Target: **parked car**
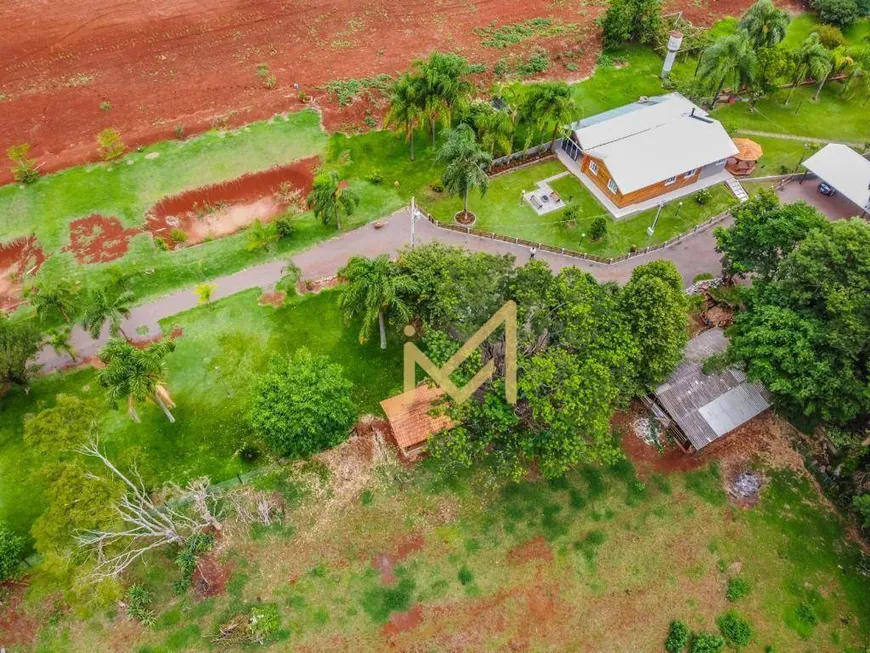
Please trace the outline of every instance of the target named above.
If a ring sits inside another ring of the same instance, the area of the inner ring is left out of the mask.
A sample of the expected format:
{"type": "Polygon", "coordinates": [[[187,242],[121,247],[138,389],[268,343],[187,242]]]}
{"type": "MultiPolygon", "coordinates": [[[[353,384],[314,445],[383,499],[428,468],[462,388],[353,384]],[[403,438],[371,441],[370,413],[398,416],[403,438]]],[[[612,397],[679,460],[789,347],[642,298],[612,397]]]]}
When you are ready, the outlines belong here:
{"type": "Polygon", "coordinates": [[[824,195],[830,197],[834,196],[836,194],[836,190],[831,186],[825,182],[820,182],[818,188],[819,192],[824,195]]]}

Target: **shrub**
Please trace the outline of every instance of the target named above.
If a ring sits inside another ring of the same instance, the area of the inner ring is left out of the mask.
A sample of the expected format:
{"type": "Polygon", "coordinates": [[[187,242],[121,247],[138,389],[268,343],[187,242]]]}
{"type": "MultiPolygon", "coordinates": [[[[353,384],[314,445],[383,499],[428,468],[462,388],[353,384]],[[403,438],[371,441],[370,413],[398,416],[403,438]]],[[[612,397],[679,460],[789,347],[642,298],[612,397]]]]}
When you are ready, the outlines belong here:
{"type": "Polygon", "coordinates": [[[721,636],[708,633],[698,633],[693,638],[689,649],[689,653],[720,653],[723,649],[725,645],[725,641],[721,636]]]}
{"type": "Polygon", "coordinates": [[[170,248],[167,243],[163,238],[159,237],[154,237],[153,240],[155,247],[160,251],[166,251],[170,248]]]}
{"type": "Polygon", "coordinates": [[[12,578],[17,574],[20,564],[25,543],[24,538],[15,534],[7,528],[5,524],[0,521],[0,582],[12,578]]]}
{"type": "Polygon", "coordinates": [[[862,526],[866,529],[870,529],[870,494],[862,494],[862,495],[854,497],[853,501],[853,505],[863,520],[862,526]]]}
{"type": "Polygon", "coordinates": [[[177,139],[183,139],[185,136],[185,129],[183,125],[179,124],[174,127],[173,131],[177,139]]]}
{"type": "Polygon", "coordinates": [[[112,161],[122,156],[126,150],[126,146],[122,141],[120,133],[115,128],[108,128],[99,133],[97,138],[99,147],[100,154],[104,161],[112,161]]]}
{"type": "Polygon", "coordinates": [[[694,196],[695,201],[700,205],[704,206],[708,204],[712,199],[712,193],[709,189],[705,188],[697,192],[694,196]]]}
{"type": "Polygon", "coordinates": [[[458,572],[457,577],[461,584],[464,586],[468,585],[473,582],[473,573],[466,567],[468,566],[463,565],[458,572]]]}
{"type": "Polygon", "coordinates": [[[717,624],[726,642],[735,648],[739,649],[748,645],[751,639],[752,633],[751,628],[748,622],[732,610],[720,616],[717,620],[717,624]]]}
{"type": "Polygon", "coordinates": [[[382,183],[384,178],[380,171],[376,169],[369,175],[368,180],[371,184],[378,185],[382,183]]]}
{"type": "Polygon", "coordinates": [[[523,62],[518,66],[517,71],[521,76],[528,76],[544,72],[549,68],[549,57],[547,51],[542,48],[536,48],[529,56],[527,60],[523,62]]]}
{"type": "Polygon", "coordinates": [[[185,243],[188,239],[188,234],[180,228],[174,228],[170,231],[169,236],[170,240],[176,243],[185,243]]]}
{"type": "Polygon", "coordinates": [[[743,578],[737,577],[729,578],[727,588],[726,595],[727,601],[734,602],[746,596],[749,592],[749,585],[743,578]]]}
{"type": "Polygon", "coordinates": [[[280,613],[278,607],[275,603],[263,603],[265,604],[255,605],[251,609],[248,625],[248,632],[251,640],[257,643],[263,644],[274,638],[278,632],[281,626],[280,613]]]}
{"type": "Polygon", "coordinates": [[[245,442],[239,449],[238,452],[239,457],[245,461],[252,462],[256,460],[260,457],[261,453],[258,447],[254,444],[245,442]]]}
{"type": "Polygon", "coordinates": [[[112,104],[111,102],[106,100],[107,101],[102,101],[100,105],[100,109],[103,111],[108,111],[112,108],[112,104]]]}
{"type": "Polygon", "coordinates": [[[29,158],[30,145],[27,142],[22,144],[10,146],[7,150],[7,156],[12,164],[11,171],[16,182],[27,184],[35,182],[39,177],[39,171],[35,164],[35,160],[29,158]]]}
{"type": "Polygon", "coordinates": [[[580,69],[576,63],[571,62],[571,63],[566,64],[566,70],[570,72],[576,72],[580,69]]]}
{"type": "Polygon", "coordinates": [[[689,639],[689,629],[684,623],[678,620],[674,620],[670,624],[667,638],[665,644],[665,648],[668,653],[682,653],[684,650],[689,639]]]}
{"type": "Polygon", "coordinates": [[[822,45],[830,50],[832,50],[845,44],[845,38],[838,27],[831,25],[822,25],[818,30],[819,39],[822,45]]]}
{"type": "Polygon", "coordinates": [[[600,241],[607,233],[607,219],[602,216],[597,216],[591,223],[589,235],[593,241],[600,241]]]}
{"type": "Polygon", "coordinates": [[[186,540],[175,561],[182,573],[181,577],[174,585],[175,592],[182,595],[189,587],[197,566],[197,556],[202,553],[210,549],[214,541],[214,536],[203,533],[197,533],[186,540]]]}
{"type": "Polygon", "coordinates": [[[279,238],[286,238],[291,236],[295,230],[295,225],[291,216],[285,214],[278,218],[274,223],[276,232],[279,238]]]}
{"type": "Polygon", "coordinates": [[[143,586],[139,584],[134,584],[127,590],[126,597],[127,612],[129,616],[135,619],[144,625],[149,626],[153,624],[155,619],[155,614],[151,607],[153,600],[152,593],[143,586]]]}
{"type": "Polygon", "coordinates": [[[429,186],[432,191],[437,193],[441,193],[444,192],[444,188],[443,184],[439,181],[435,181],[437,182],[432,182],[429,186]]]}
{"type": "Polygon", "coordinates": [[[345,378],[343,368],[324,357],[315,357],[303,347],[292,358],[284,360],[276,359],[272,371],[264,375],[255,389],[250,416],[252,424],[274,451],[283,456],[306,456],[337,445],[345,440],[357,414],[350,395],[352,384],[345,378]]]}
{"type": "Polygon", "coordinates": [[[842,28],[852,26],[859,16],[859,10],[856,0],[812,0],[812,6],[819,14],[820,19],[824,22],[842,28]]]}

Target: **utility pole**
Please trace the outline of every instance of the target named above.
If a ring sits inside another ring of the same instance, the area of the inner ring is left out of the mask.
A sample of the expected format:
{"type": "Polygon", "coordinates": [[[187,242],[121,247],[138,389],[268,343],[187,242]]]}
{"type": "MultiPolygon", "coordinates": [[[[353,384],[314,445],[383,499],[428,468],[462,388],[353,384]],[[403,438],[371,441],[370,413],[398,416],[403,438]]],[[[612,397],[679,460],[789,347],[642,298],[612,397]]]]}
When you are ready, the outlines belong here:
{"type": "Polygon", "coordinates": [[[659,203],[658,210],[654,219],[653,224],[649,227],[647,229],[648,238],[651,238],[653,236],[657,221],[662,210],[664,205],[663,203],[659,203]]]}
{"type": "Polygon", "coordinates": [[[411,215],[410,220],[411,220],[410,243],[411,247],[413,248],[415,244],[415,232],[416,212],[416,208],[415,199],[413,196],[411,199],[410,211],[411,215]]]}

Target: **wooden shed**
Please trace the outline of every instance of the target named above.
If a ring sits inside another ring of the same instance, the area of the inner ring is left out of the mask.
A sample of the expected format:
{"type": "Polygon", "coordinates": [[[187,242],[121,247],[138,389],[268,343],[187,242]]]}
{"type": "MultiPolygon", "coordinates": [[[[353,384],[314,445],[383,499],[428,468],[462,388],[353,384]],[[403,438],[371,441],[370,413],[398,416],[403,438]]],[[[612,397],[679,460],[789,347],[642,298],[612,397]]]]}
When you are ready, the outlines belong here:
{"type": "Polygon", "coordinates": [[[453,423],[446,415],[433,414],[433,409],[437,407],[444,393],[442,389],[423,384],[412,390],[392,397],[381,402],[381,406],[389,422],[395,443],[404,459],[414,459],[422,453],[429,438],[434,434],[446,428],[450,428],[453,423]]]}

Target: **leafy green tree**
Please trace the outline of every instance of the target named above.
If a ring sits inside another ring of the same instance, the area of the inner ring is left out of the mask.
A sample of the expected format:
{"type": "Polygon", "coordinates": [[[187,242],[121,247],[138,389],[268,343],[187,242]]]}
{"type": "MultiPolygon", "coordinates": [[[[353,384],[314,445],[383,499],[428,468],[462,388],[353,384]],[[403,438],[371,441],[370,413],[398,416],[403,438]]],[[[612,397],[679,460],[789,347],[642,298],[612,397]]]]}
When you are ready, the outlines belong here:
{"type": "Polygon", "coordinates": [[[279,456],[308,456],[339,444],[345,440],[357,416],[357,412],[351,397],[352,384],[345,377],[343,368],[324,357],[315,357],[303,347],[290,359],[275,361],[272,370],[262,377],[256,387],[251,407],[250,418],[254,429],[263,436],[266,442],[279,456]]]}
{"type": "Polygon", "coordinates": [[[7,384],[17,386],[28,392],[31,377],[39,368],[30,362],[40,350],[42,341],[42,335],[37,327],[30,322],[17,319],[10,319],[4,312],[0,311],[0,387],[7,384]]]}
{"type": "Polygon", "coordinates": [[[783,256],[788,255],[813,229],[825,230],[829,227],[826,218],[814,208],[804,203],[781,205],[777,196],[772,190],[764,190],[749,201],[733,209],[734,224],[727,228],[716,228],[714,232],[717,243],[717,251],[722,254],[723,271],[727,277],[757,274],[766,279],[774,274],[783,256]]]}
{"type": "Polygon", "coordinates": [[[351,216],[360,202],[358,195],[352,190],[341,183],[337,172],[333,171],[328,173],[320,173],[314,180],[312,190],[307,199],[308,206],[312,209],[317,217],[326,225],[334,221],[337,229],[341,230],[340,221],[340,215],[351,216]]]}
{"type": "Polygon", "coordinates": [[[51,281],[43,279],[34,283],[26,289],[25,294],[26,298],[36,311],[40,319],[45,322],[49,322],[59,317],[69,324],[72,320],[78,303],[78,290],[71,282],[64,280],[51,281]]]}
{"type": "Polygon", "coordinates": [[[100,359],[106,366],[99,374],[99,381],[107,390],[107,396],[110,404],[114,409],[122,399],[126,401],[130,418],[137,423],[141,421],[136,408],[137,403],[147,401],[156,403],[163,411],[169,421],[174,424],[175,419],[169,409],[176,407],[166,385],[166,372],[165,357],[176,348],[172,340],[164,340],[153,344],[143,349],[139,349],[128,342],[120,339],[111,339],[100,353],[100,359]]]}
{"type": "Polygon", "coordinates": [[[620,305],[636,341],[640,355],[636,365],[639,384],[643,389],[651,389],[666,380],[682,359],[683,350],[688,340],[688,306],[682,287],[682,278],[671,261],[656,261],[634,269],[631,278],[622,291],[620,299],[620,305]]]}
{"type": "Polygon", "coordinates": [[[755,79],[757,67],[757,57],[751,41],[745,32],[740,32],[719,38],[702,54],[696,76],[714,93],[710,108],[715,108],[722,90],[726,84],[737,91],[746,86],[751,86],[755,79]]]}
{"type": "Polygon", "coordinates": [[[93,402],[83,400],[73,395],[58,394],[54,406],[42,409],[38,413],[25,415],[23,439],[26,445],[43,455],[53,458],[63,457],[85,443],[94,428],[98,418],[98,412],[93,402]]]}
{"type": "Polygon", "coordinates": [[[862,494],[853,498],[853,505],[862,519],[862,527],[866,529],[870,529],[870,494],[862,494]]]}
{"type": "Polygon", "coordinates": [[[561,128],[575,119],[576,115],[576,105],[573,99],[570,87],[564,82],[544,82],[532,86],[527,97],[527,106],[526,111],[535,116],[540,129],[553,125],[550,149],[554,150],[557,137],[561,128]]]}
{"type": "Polygon", "coordinates": [[[599,216],[594,218],[590,226],[589,235],[590,239],[597,242],[604,238],[607,233],[607,227],[608,223],[606,218],[603,216],[599,216]]]}
{"type": "Polygon", "coordinates": [[[812,0],[811,5],[819,14],[820,18],[823,22],[843,28],[851,27],[860,16],[861,12],[856,0],[812,0]]]}
{"type": "Polygon", "coordinates": [[[604,17],[599,20],[602,28],[604,45],[605,49],[611,49],[628,42],[652,43],[657,37],[662,25],[660,0],[613,0],[609,5],[604,17]]]}
{"type": "Polygon", "coordinates": [[[0,582],[6,581],[14,578],[18,572],[21,562],[25,544],[24,538],[15,534],[0,520],[0,582]]]}
{"type": "Polygon", "coordinates": [[[61,327],[50,331],[47,335],[46,342],[55,352],[59,356],[66,354],[71,358],[73,362],[77,362],[77,353],[71,342],[71,329],[68,327],[61,327]]]}
{"type": "Polygon", "coordinates": [[[247,229],[249,251],[262,250],[271,250],[280,237],[276,222],[271,222],[265,223],[259,220],[257,220],[247,229]]]}
{"type": "Polygon", "coordinates": [[[812,32],[803,42],[800,47],[791,54],[795,72],[790,91],[784,104],[788,105],[797,86],[810,78],[821,80],[829,74],[831,65],[830,53],[820,42],[818,33],[812,32]]]}
{"type": "Polygon", "coordinates": [[[135,298],[134,294],[128,290],[122,290],[118,292],[101,288],[93,291],[88,296],[81,322],[82,327],[95,339],[99,338],[104,327],[108,322],[109,328],[109,334],[113,337],[117,337],[120,333],[125,339],[129,339],[121,326],[124,319],[129,318],[135,298]]]}
{"type": "Polygon", "coordinates": [[[447,192],[463,198],[463,212],[468,215],[468,196],[471,189],[479,188],[482,197],[486,193],[489,181],[486,172],[492,161],[492,156],[483,150],[477,142],[472,128],[466,124],[462,124],[448,134],[447,140],[438,153],[438,160],[447,164],[442,179],[447,192]]]}
{"type": "Polygon", "coordinates": [[[348,283],[342,285],[339,298],[339,306],[347,322],[360,319],[361,323],[359,337],[360,343],[365,343],[377,325],[380,336],[380,347],[385,350],[387,345],[385,324],[388,315],[394,315],[403,322],[409,321],[412,313],[405,297],[416,288],[409,277],[401,274],[386,254],[373,259],[355,256],[337,274],[348,283]]]}
{"type": "Polygon", "coordinates": [[[731,359],[742,363],[750,379],[764,383],[782,407],[812,422],[822,420],[844,424],[870,413],[870,352],[865,345],[870,339],[870,225],[858,219],[831,223],[828,229],[813,229],[798,246],[782,259],[771,279],[754,284],[748,297],[746,311],[737,315],[729,349],[731,359]]]}
{"type": "Polygon", "coordinates": [[[423,111],[421,99],[418,95],[420,86],[410,74],[404,74],[392,87],[390,94],[390,102],[385,119],[385,126],[392,129],[403,131],[410,144],[410,160],[415,161],[414,142],[414,135],[423,118],[423,111]]]}
{"type": "Polygon", "coordinates": [[[738,28],[746,33],[756,51],[765,48],[772,48],[779,44],[784,38],[791,18],[786,12],[776,8],[771,0],[757,0],[744,14],[739,24],[738,28]]]}

